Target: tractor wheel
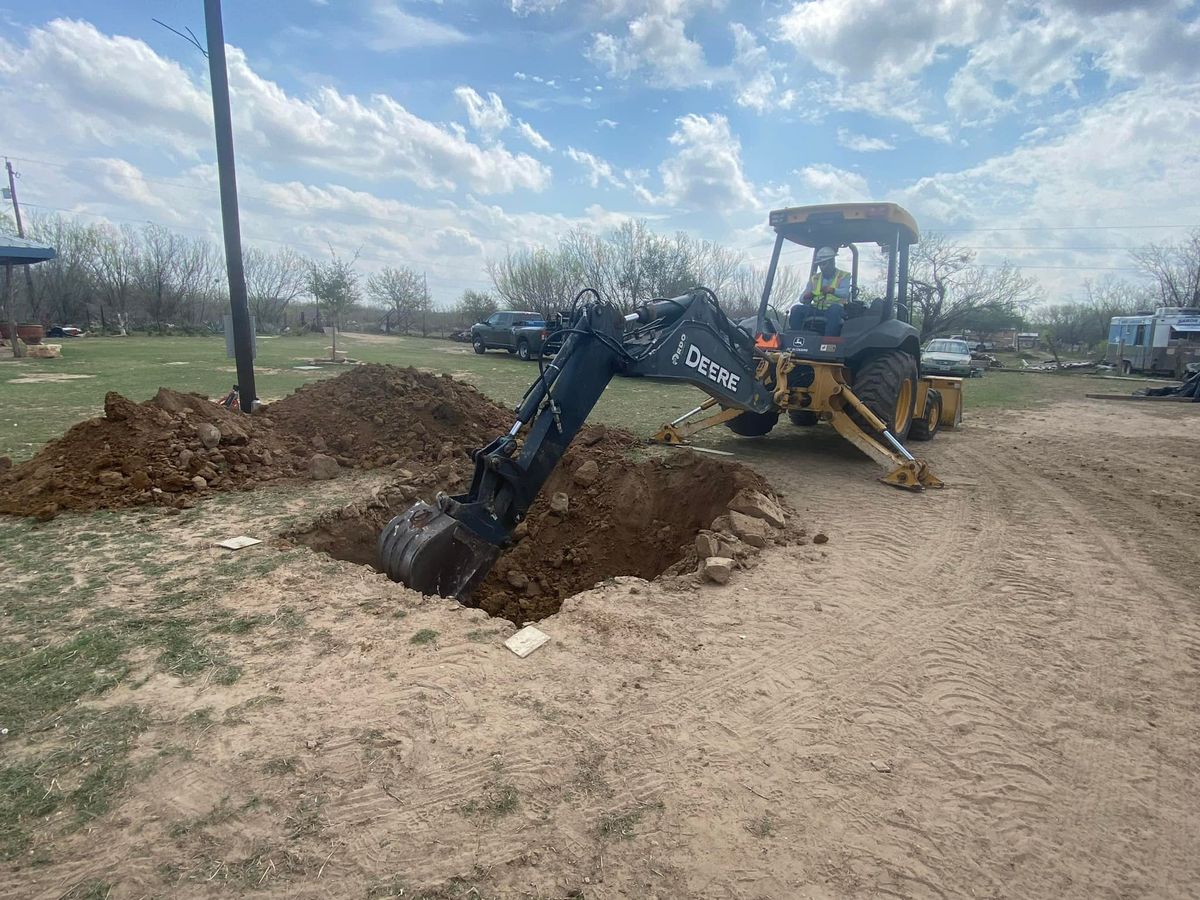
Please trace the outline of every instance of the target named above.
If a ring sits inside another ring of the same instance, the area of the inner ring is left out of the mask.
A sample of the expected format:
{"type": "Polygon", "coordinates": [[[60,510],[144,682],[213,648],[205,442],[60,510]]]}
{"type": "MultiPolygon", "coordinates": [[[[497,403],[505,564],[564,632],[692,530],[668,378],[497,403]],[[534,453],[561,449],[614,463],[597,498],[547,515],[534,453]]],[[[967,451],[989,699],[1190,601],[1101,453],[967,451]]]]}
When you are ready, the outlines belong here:
{"type": "Polygon", "coordinates": [[[932,439],[939,430],[943,406],[941,396],[937,391],[931,389],[927,394],[926,408],[923,415],[914,419],[909,434],[909,439],[915,441],[927,441],[932,439]]]}
{"type": "Polygon", "coordinates": [[[736,434],[743,436],[754,437],[763,436],[770,432],[777,422],[779,417],[778,410],[765,413],[756,413],[752,411],[745,411],[738,416],[726,422],[726,426],[736,434]]]}
{"type": "MultiPolygon", "coordinates": [[[[852,388],[855,394],[874,414],[882,420],[897,439],[903,441],[907,436],[913,421],[917,382],[917,366],[913,356],[900,350],[892,350],[879,353],[867,358],[856,372],[852,388]]],[[[852,409],[847,409],[848,414],[868,433],[875,431],[852,409]]]]}
{"type": "Polygon", "coordinates": [[[531,353],[529,345],[527,341],[522,340],[518,344],[516,350],[517,356],[523,361],[529,361],[531,358],[531,353]]]}
{"type": "Polygon", "coordinates": [[[473,349],[476,354],[484,354],[486,351],[486,346],[482,338],[476,337],[473,341],[473,349]]]}
{"type": "Polygon", "coordinates": [[[820,420],[819,414],[815,412],[806,410],[794,410],[787,413],[792,424],[796,426],[809,427],[817,425],[820,420]]]}

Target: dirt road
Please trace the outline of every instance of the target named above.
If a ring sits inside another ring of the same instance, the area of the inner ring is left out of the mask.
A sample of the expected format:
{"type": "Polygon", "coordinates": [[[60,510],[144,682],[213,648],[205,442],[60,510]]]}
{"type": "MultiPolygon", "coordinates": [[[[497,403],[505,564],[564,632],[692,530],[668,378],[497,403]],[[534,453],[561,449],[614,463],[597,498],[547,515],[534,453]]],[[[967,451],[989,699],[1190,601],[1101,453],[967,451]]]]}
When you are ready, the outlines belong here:
{"type": "Polygon", "coordinates": [[[341,563],[319,571],[304,557],[238,592],[237,609],[269,616],[287,602],[302,612],[313,635],[280,653],[264,638],[244,654],[242,679],[232,686],[184,684],[157,673],[136,689],[118,688],[105,703],[146,703],[174,722],[207,707],[216,722],[137,784],[114,812],[61,842],[47,864],[17,870],[0,885],[0,897],[56,897],[91,878],[112,885],[112,896],[730,898],[977,897],[1082,898],[1187,897],[1200,895],[1200,762],[1200,589],[1200,420],[1190,408],[1072,403],[1025,413],[989,413],[928,445],[929,458],[949,488],[919,497],[888,490],[835,439],[788,429],[741,451],[795,507],[797,521],[830,541],[772,550],[759,567],[724,586],[688,587],[626,579],[578,596],[542,624],[554,641],[524,661],[499,645],[512,628],[447,603],[418,604],[378,577],[341,563]],[[413,644],[419,627],[438,633],[413,644]]]}

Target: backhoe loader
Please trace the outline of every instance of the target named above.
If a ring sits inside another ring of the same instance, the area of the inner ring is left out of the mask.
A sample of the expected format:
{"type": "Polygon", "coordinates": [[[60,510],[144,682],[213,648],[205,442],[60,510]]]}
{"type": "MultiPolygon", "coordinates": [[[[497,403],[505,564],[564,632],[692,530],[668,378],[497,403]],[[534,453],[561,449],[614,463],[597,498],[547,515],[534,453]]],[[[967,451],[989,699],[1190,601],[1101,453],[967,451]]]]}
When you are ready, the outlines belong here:
{"type": "Polygon", "coordinates": [[[610,381],[619,374],[686,382],[709,394],[705,403],[660,429],[656,440],[679,444],[700,430],[722,423],[740,435],[762,436],[771,430],[785,411],[793,423],[807,427],[823,420],[887,470],[881,481],[913,492],[943,485],[902,443],[905,437],[926,441],[943,425],[954,427],[961,418],[961,378],[919,378],[919,335],[907,319],[908,248],[920,238],[913,218],[896,204],[878,203],[789,208],[770,213],[776,238],[756,319],[740,325],[729,320],[712,291],[700,286],[678,297],[647,301],[625,316],[591,287],[579,292],[566,315],[562,346],[525,393],[509,431],[474,453],[475,470],[469,490],[460,496],[438,495],[434,506],[421,501],[391,521],[379,538],[380,567],[389,577],[423,593],[456,598],[465,603],[490,570],[610,381]],[[849,247],[853,261],[851,296],[840,340],[825,336],[822,322],[804,319],[804,313],[782,317],[771,308],[771,293],[785,241],[804,247],[849,247]],[[885,294],[869,303],[858,299],[859,242],[882,246],[888,261],[885,294]]]}

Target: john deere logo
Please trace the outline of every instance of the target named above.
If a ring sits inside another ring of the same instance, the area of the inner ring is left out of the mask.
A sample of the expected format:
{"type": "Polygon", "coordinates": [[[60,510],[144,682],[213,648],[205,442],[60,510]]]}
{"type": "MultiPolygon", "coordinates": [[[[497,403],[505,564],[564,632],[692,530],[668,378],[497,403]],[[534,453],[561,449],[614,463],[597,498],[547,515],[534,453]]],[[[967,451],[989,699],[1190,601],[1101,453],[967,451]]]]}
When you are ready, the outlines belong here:
{"type": "Polygon", "coordinates": [[[794,338],[792,342],[792,349],[805,349],[806,345],[806,340],[804,336],[800,336],[794,338]]]}

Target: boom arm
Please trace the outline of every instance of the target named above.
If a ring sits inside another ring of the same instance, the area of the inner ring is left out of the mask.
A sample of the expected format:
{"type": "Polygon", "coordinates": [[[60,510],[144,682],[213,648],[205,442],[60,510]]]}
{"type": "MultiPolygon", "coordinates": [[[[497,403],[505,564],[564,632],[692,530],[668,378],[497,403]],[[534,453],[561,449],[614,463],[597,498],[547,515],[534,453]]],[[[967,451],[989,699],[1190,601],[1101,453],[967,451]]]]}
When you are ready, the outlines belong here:
{"type": "Polygon", "coordinates": [[[526,392],[511,430],[474,454],[475,470],[469,492],[459,496],[438,495],[435,506],[420,502],[390,522],[381,535],[379,545],[381,568],[394,580],[426,593],[468,600],[472,591],[482,582],[612,378],[619,372],[686,381],[702,388],[726,407],[763,411],[771,406],[771,394],[756,380],[753,339],[727,320],[710,291],[698,289],[680,297],[649,302],[623,318],[612,305],[598,298],[585,304],[572,316],[561,349],[526,392]]]}

